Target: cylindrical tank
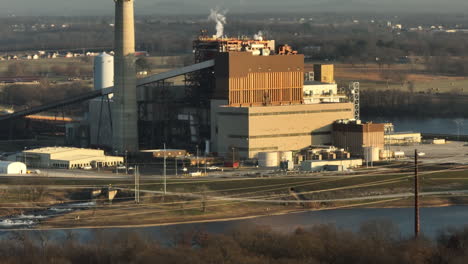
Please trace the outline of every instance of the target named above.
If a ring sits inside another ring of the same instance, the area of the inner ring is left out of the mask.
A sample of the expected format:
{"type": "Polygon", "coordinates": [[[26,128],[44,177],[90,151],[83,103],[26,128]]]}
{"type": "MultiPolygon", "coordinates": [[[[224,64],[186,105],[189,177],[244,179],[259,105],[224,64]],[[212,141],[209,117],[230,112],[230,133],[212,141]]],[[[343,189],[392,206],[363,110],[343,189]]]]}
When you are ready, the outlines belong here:
{"type": "Polygon", "coordinates": [[[259,166],[262,167],[270,168],[273,167],[278,167],[279,164],[278,155],[279,157],[278,152],[261,152],[258,154],[258,158],[259,166]]]}
{"type": "Polygon", "coordinates": [[[293,152],[291,151],[282,151],[280,157],[281,155],[281,161],[291,161],[292,163],[293,159],[293,152]]]}
{"type": "Polygon", "coordinates": [[[365,161],[371,162],[375,161],[379,161],[380,159],[380,149],[376,147],[364,147],[364,157],[365,161]]]}
{"type": "Polygon", "coordinates": [[[253,56],[257,56],[261,55],[261,51],[259,50],[253,50],[252,53],[253,56]]]}
{"type": "Polygon", "coordinates": [[[94,90],[98,90],[114,86],[114,57],[104,52],[95,57],[94,62],[94,90]]]}

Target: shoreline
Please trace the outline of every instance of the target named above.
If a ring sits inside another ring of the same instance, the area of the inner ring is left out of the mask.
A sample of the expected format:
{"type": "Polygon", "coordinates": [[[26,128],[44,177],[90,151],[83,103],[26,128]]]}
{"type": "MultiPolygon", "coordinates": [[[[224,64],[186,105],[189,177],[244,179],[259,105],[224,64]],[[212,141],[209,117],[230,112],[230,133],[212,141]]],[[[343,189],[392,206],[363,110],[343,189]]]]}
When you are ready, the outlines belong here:
{"type": "MultiPolygon", "coordinates": [[[[391,199],[393,200],[376,201],[368,203],[364,206],[360,204],[356,205],[352,204],[343,205],[335,207],[326,207],[319,209],[291,209],[281,210],[277,212],[265,214],[255,214],[237,217],[224,217],[208,219],[204,219],[189,221],[173,221],[160,223],[144,224],[113,225],[105,226],[99,226],[93,225],[74,227],[48,227],[46,222],[42,227],[40,223],[37,228],[31,229],[9,229],[3,231],[28,231],[37,230],[41,231],[58,230],[76,230],[89,229],[93,230],[100,229],[119,229],[138,228],[161,227],[186,225],[195,224],[199,224],[221,222],[225,222],[254,219],[265,217],[300,214],[301,213],[337,210],[364,209],[375,209],[410,208],[414,207],[409,205],[393,205],[371,206],[380,203],[385,203],[399,201],[404,199],[391,199]]],[[[468,206],[468,203],[449,203],[440,203],[421,205],[420,208],[436,208],[456,206],[468,206]]]]}

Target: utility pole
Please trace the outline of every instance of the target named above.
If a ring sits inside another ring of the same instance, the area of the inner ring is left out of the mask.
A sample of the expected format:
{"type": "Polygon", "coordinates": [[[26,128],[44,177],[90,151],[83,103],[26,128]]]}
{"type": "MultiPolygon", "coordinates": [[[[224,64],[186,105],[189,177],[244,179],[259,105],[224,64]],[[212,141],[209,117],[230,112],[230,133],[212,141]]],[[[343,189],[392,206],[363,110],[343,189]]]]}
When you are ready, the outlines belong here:
{"type": "Polygon", "coordinates": [[[23,155],[24,159],[24,163],[27,167],[27,160],[26,153],[27,147],[24,147],[23,155]]]}
{"type": "Polygon", "coordinates": [[[135,166],[134,174],[135,180],[135,201],[138,205],[140,202],[140,181],[139,166],[135,166]]]}
{"type": "Polygon", "coordinates": [[[125,166],[126,174],[128,174],[128,152],[129,151],[125,150],[125,166]]]}
{"type": "Polygon", "coordinates": [[[167,190],[167,183],[166,166],[166,145],[164,142],[164,163],[163,167],[164,166],[163,170],[164,184],[164,194],[166,194],[167,190]]]}
{"type": "Polygon", "coordinates": [[[415,223],[414,221],[415,227],[414,225],[415,231],[415,238],[419,237],[420,228],[420,224],[419,205],[419,188],[418,169],[418,152],[419,151],[415,150],[415,167],[414,186],[414,190],[415,198],[414,196],[415,208],[415,223]]]}
{"type": "Polygon", "coordinates": [[[199,168],[199,149],[197,144],[196,146],[196,158],[197,168],[199,168]]]}

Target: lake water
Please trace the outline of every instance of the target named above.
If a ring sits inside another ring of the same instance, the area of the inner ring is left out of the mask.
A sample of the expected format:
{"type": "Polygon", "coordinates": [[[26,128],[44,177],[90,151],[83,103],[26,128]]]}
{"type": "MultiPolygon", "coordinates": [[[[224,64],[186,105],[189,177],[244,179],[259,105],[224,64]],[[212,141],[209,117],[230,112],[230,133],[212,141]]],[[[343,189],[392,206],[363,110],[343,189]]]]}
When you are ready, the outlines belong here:
{"type": "Polygon", "coordinates": [[[430,118],[426,119],[414,118],[404,118],[393,117],[389,118],[375,118],[369,119],[376,123],[385,122],[390,122],[394,124],[396,132],[405,132],[409,131],[425,133],[443,134],[458,135],[459,132],[461,136],[462,135],[468,135],[468,119],[460,118],[453,119],[447,118],[430,118]]]}
{"type": "MultiPolygon", "coordinates": [[[[342,229],[353,231],[357,231],[362,223],[373,220],[383,220],[390,221],[398,226],[403,236],[408,237],[413,235],[413,228],[414,224],[413,219],[414,212],[412,208],[371,208],[367,209],[351,209],[320,211],[313,211],[284,215],[272,216],[268,216],[250,219],[204,223],[184,224],[169,226],[164,226],[137,228],[130,228],[125,230],[137,231],[161,241],[167,241],[171,239],[175,232],[188,232],[198,230],[213,233],[224,233],[234,229],[241,228],[248,226],[268,226],[278,231],[290,232],[299,227],[308,228],[320,224],[333,224],[342,229]]],[[[421,232],[431,238],[435,238],[439,230],[445,229],[451,227],[459,228],[468,224],[468,206],[450,206],[452,207],[421,208],[421,232]]],[[[84,240],[92,234],[92,230],[86,229],[75,230],[84,240]]],[[[65,237],[65,231],[48,231],[53,233],[55,238],[65,237]]],[[[117,229],[103,229],[113,232],[118,232],[125,229],[117,229]]],[[[6,235],[11,231],[5,230],[0,235],[6,235]]]]}

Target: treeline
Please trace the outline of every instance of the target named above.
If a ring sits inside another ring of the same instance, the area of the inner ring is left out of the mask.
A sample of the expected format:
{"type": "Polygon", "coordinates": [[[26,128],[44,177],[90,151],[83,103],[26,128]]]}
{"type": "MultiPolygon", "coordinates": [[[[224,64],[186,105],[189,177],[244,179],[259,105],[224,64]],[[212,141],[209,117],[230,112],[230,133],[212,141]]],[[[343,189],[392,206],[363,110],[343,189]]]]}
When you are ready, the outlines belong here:
{"type": "Polygon", "coordinates": [[[468,117],[468,96],[452,93],[437,94],[429,93],[419,93],[397,90],[367,90],[361,91],[361,114],[367,117],[390,116],[421,117],[468,117]]]}
{"type": "Polygon", "coordinates": [[[45,79],[36,85],[10,85],[3,88],[0,94],[0,104],[9,106],[27,108],[42,105],[46,103],[68,98],[72,98],[74,96],[79,95],[91,90],[91,88],[81,82],[75,82],[67,84],[52,84],[45,79]]]}
{"type": "MultiPolygon", "coordinates": [[[[424,58],[424,62],[434,66],[447,64],[435,64],[434,57],[468,57],[468,34],[460,33],[451,34],[422,31],[393,30],[386,25],[386,20],[373,23],[369,22],[373,17],[362,17],[360,23],[353,23],[353,16],[344,17],[338,14],[310,14],[314,19],[299,22],[293,13],[289,18],[271,21],[269,17],[230,15],[224,32],[229,36],[252,36],[261,30],[268,39],[275,39],[280,43],[288,43],[312,60],[343,61],[353,63],[377,62],[382,64],[399,62],[407,56],[424,58]]],[[[46,50],[87,49],[113,49],[113,18],[87,17],[75,17],[59,21],[55,18],[43,18],[35,20],[31,18],[0,19],[0,33],[3,37],[0,41],[0,52],[42,49],[46,50]],[[63,27],[30,30],[35,23],[50,25],[51,23],[64,24],[69,26],[63,27]],[[19,24],[25,28],[20,30],[11,26],[19,24]]],[[[154,55],[190,54],[192,50],[192,40],[197,37],[201,29],[208,29],[209,33],[214,33],[214,24],[207,21],[206,17],[180,16],[177,19],[159,16],[148,16],[137,19],[136,26],[137,49],[147,51],[154,55]]],[[[427,18],[417,17],[406,18],[404,26],[423,25],[426,29],[431,24],[423,24],[418,21],[428,23],[427,18]]],[[[451,27],[468,22],[460,18],[446,18],[446,26],[451,27]]],[[[456,74],[460,72],[460,66],[439,69],[441,73],[456,74]]],[[[438,17],[438,21],[444,20],[438,17]]]]}
{"type": "Polygon", "coordinates": [[[172,238],[163,243],[158,242],[148,236],[140,233],[123,231],[93,231],[90,238],[79,237],[76,233],[68,232],[64,239],[45,232],[33,232],[15,233],[0,240],[0,257],[3,263],[32,263],[36,264],[47,263],[153,263],[176,264],[183,263],[198,264],[264,264],[319,264],[379,263],[424,264],[466,263],[468,256],[468,228],[442,232],[435,241],[424,238],[415,239],[402,237],[396,227],[392,223],[371,221],[362,225],[359,231],[355,233],[341,230],[331,225],[316,226],[309,229],[297,229],[291,233],[280,233],[267,228],[243,228],[228,234],[210,234],[203,232],[190,232],[182,233],[174,231],[172,238]]]}
{"type": "Polygon", "coordinates": [[[92,67],[86,66],[92,63],[92,59],[85,57],[79,61],[76,60],[68,63],[64,63],[60,64],[56,63],[54,64],[49,62],[42,65],[32,65],[25,61],[17,61],[9,63],[4,72],[0,72],[0,76],[11,77],[36,76],[53,77],[57,76],[74,77],[89,77],[93,76],[93,72],[92,67]]]}

